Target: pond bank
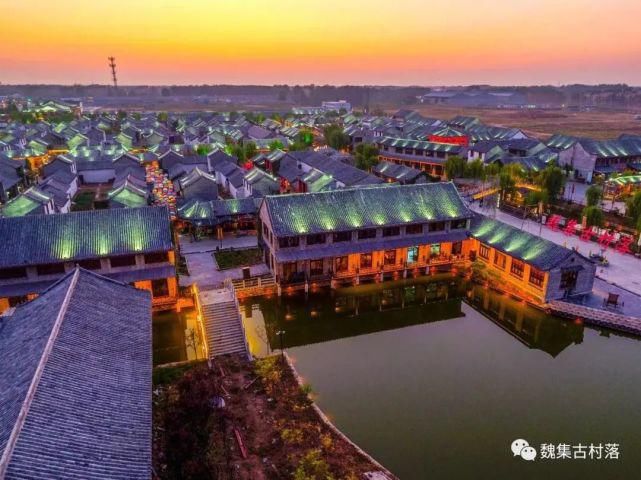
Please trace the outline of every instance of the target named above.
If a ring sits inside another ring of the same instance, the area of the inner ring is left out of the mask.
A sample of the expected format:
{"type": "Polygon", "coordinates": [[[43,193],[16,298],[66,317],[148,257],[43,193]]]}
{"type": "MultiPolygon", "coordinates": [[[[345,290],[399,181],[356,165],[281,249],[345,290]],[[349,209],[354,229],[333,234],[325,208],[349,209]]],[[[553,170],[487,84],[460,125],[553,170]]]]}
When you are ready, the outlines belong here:
{"type": "Polygon", "coordinates": [[[360,479],[368,472],[384,472],[391,479],[395,478],[333,426],[309,398],[309,387],[303,384],[288,360],[283,361],[279,355],[249,362],[237,356],[218,357],[210,369],[207,363],[201,362],[170,368],[157,368],[154,373],[154,469],[158,478],[231,478],[250,479],[315,478],[360,479]]]}

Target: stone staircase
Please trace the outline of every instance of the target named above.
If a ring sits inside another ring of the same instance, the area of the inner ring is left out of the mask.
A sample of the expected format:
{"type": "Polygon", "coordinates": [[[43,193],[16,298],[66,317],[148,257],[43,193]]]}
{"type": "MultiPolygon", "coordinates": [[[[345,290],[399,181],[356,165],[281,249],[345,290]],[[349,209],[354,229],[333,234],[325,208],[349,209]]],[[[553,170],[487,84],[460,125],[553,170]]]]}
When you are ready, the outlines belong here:
{"type": "Polygon", "coordinates": [[[201,294],[201,307],[207,342],[210,359],[216,356],[234,353],[241,353],[249,356],[249,353],[241,318],[237,303],[228,290],[224,289],[217,292],[210,292],[215,295],[201,294]]]}

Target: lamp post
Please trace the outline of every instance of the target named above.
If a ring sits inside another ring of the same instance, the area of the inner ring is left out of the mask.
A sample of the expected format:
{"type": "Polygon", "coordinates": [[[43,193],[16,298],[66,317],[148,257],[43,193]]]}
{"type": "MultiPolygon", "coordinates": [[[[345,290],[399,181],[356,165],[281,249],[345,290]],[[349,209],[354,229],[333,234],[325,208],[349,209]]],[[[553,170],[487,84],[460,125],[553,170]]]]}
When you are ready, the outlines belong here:
{"type": "Polygon", "coordinates": [[[284,363],[284,342],[283,338],[286,332],[284,330],[280,330],[276,332],[276,334],[279,338],[280,343],[281,357],[284,363]]]}

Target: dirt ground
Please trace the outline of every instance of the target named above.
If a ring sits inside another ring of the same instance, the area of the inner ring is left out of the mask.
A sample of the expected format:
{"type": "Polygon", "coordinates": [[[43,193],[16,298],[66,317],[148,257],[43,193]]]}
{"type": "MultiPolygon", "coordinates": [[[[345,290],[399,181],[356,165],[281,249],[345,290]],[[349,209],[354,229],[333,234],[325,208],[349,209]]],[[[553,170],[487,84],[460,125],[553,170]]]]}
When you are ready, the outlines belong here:
{"type": "Polygon", "coordinates": [[[224,356],[216,359],[212,369],[202,362],[186,367],[178,367],[176,371],[156,369],[154,392],[154,464],[155,478],[163,479],[186,478],[212,478],[250,480],[262,480],[300,478],[332,478],[338,480],[355,480],[364,478],[364,473],[379,470],[371,462],[322,422],[313,407],[307,391],[299,386],[291,369],[279,356],[249,362],[238,356],[224,356]],[[203,418],[181,418],[179,423],[171,421],[171,415],[175,417],[177,408],[189,408],[198,402],[197,398],[181,399],[179,391],[185,391],[184,378],[200,387],[187,389],[191,394],[220,395],[226,404],[212,416],[206,408],[203,418]],[[171,465],[172,454],[167,451],[168,445],[178,446],[192,442],[192,436],[198,440],[192,444],[202,447],[193,451],[185,447],[186,454],[181,457],[183,465],[171,465]],[[214,385],[213,389],[202,389],[202,384],[214,385]],[[196,468],[190,468],[189,464],[198,464],[196,468]],[[158,372],[165,378],[159,381],[158,372]],[[203,471],[202,465],[205,461],[207,466],[203,471]],[[182,431],[187,422],[187,431],[182,431]]]}
{"type": "MultiPolygon", "coordinates": [[[[520,128],[529,134],[541,138],[546,138],[556,133],[580,136],[585,136],[597,139],[610,139],[618,137],[622,133],[641,134],[641,120],[636,120],[634,113],[602,111],[584,112],[572,112],[564,110],[547,109],[519,110],[470,108],[436,105],[414,105],[406,107],[402,107],[415,110],[426,116],[442,119],[449,119],[457,115],[475,116],[480,118],[483,123],[500,126],[520,128]]],[[[401,107],[386,106],[385,111],[392,113],[401,107]]]]}

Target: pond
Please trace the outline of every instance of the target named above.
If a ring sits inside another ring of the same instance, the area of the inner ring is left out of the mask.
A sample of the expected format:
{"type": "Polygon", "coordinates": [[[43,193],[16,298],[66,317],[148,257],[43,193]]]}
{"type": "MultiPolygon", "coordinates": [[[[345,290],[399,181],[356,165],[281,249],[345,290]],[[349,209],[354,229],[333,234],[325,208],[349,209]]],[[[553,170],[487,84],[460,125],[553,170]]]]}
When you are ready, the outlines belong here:
{"type": "Polygon", "coordinates": [[[585,327],[579,322],[571,322],[547,315],[516,300],[449,278],[426,281],[364,286],[329,292],[268,299],[248,299],[241,305],[252,352],[262,356],[279,347],[277,331],[284,330],[283,343],[302,377],[312,385],[318,404],[344,433],[402,479],[533,478],[637,478],[641,462],[641,343],[635,339],[585,327]],[[573,456],[583,446],[619,443],[619,459],[541,459],[541,444],[569,444],[573,456]],[[540,452],[535,461],[528,462],[510,452],[510,444],[521,437],[540,452]]]}
{"type": "MultiPolygon", "coordinates": [[[[199,336],[199,330],[196,325],[196,309],[188,308],[178,312],[171,310],[154,312],[152,320],[153,338],[153,364],[158,365],[189,360],[197,358],[194,344],[199,345],[201,342],[199,336]]],[[[198,357],[202,358],[205,354],[198,348],[198,357]]]]}

